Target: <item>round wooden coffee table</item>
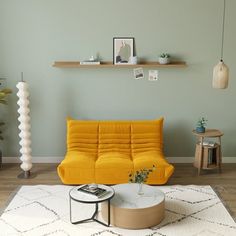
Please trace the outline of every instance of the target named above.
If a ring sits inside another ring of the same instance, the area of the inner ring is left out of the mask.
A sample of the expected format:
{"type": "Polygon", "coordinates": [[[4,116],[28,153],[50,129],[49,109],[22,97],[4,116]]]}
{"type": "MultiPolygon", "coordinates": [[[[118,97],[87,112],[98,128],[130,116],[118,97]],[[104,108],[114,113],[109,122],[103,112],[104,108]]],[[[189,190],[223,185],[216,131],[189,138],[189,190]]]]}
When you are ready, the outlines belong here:
{"type": "MultiPolygon", "coordinates": [[[[113,186],[113,188],[115,191],[115,196],[111,199],[110,206],[110,212],[111,224],[118,227],[130,229],[139,229],[151,227],[157,225],[162,221],[164,217],[165,207],[165,197],[164,193],[157,189],[157,187],[153,187],[148,185],[143,185],[143,195],[139,195],[138,192],[139,184],[121,184],[113,186]]],[[[108,220],[108,204],[103,201],[101,210],[103,219],[106,221],[108,220]]]]}

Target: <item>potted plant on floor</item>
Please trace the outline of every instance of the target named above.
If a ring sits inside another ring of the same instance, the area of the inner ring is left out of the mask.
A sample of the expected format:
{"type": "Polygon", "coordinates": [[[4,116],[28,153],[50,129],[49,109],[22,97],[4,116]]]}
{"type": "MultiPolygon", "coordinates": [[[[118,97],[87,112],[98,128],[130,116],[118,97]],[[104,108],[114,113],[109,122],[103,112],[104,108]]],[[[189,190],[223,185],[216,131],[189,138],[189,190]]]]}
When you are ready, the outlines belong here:
{"type": "MultiPolygon", "coordinates": [[[[12,90],[7,88],[3,88],[5,89],[0,89],[0,104],[8,105],[7,104],[7,103],[6,99],[8,95],[12,93],[12,90]]],[[[4,139],[2,135],[2,131],[1,128],[5,123],[1,121],[0,124],[0,140],[3,140],[4,139]]],[[[0,169],[2,166],[2,152],[0,148],[0,169]]],[[[1,81],[0,84],[1,86],[1,81]]]]}
{"type": "Polygon", "coordinates": [[[199,118],[199,119],[196,126],[196,132],[199,133],[205,133],[205,129],[207,121],[207,118],[206,120],[203,116],[202,118],[199,118]]]}

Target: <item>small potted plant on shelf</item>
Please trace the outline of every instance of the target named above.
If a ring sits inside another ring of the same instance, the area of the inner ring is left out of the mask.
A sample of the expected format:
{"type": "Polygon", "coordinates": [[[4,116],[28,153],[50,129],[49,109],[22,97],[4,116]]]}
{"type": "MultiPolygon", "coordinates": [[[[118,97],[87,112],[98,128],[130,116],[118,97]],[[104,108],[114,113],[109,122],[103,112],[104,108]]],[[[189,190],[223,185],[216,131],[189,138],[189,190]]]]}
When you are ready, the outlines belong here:
{"type": "Polygon", "coordinates": [[[196,125],[196,132],[199,133],[204,133],[205,132],[206,122],[207,124],[207,119],[203,117],[201,119],[200,117],[196,125]]]}
{"type": "Polygon", "coordinates": [[[159,57],[159,58],[158,60],[160,64],[169,64],[170,62],[170,55],[167,53],[162,53],[159,57]]]}
{"type": "Polygon", "coordinates": [[[143,168],[145,169],[137,170],[137,171],[133,173],[133,172],[129,174],[129,183],[138,183],[139,185],[138,194],[140,195],[144,194],[142,188],[143,182],[144,184],[147,180],[149,176],[149,174],[155,170],[155,165],[153,165],[153,167],[149,169],[143,168]]]}

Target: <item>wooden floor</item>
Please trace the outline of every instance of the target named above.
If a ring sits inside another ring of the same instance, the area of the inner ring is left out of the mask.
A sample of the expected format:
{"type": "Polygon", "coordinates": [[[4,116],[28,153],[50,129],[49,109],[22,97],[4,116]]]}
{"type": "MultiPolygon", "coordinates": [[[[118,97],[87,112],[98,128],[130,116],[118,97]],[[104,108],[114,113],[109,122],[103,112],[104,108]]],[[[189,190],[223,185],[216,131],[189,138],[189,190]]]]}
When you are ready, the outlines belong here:
{"type": "MultiPolygon", "coordinates": [[[[175,172],[173,176],[169,181],[168,184],[169,185],[179,184],[184,185],[194,184],[199,185],[210,185],[217,188],[220,193],[221,198],[224,200],[232,212],[234,217],[236,217],[236,164],[223,164],[223,172],[220,174],[215,170],[203,172],[201,176],[197,176],[197,172],[195,168],[190,164],[175,164],[175,172]]],[[[4,164],[0,172],[0,208],[4,206],[11,193],[19,186],[24,185],[48,184],[51,185],[58,184],[62,184],[57,174],[56,169],[57,164],[35,164],[31,172],[37,174],[36,178],[30,179],[18,179],[17,176],[21,171],[20,170],[19,164],[4,164]]]]}

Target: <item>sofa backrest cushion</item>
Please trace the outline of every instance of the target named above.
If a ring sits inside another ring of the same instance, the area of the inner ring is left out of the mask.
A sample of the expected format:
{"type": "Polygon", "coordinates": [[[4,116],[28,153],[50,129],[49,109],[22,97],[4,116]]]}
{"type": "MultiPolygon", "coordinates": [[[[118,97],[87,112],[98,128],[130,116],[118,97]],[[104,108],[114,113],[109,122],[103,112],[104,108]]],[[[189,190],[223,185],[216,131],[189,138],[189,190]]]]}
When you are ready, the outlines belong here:
{"type": "Polygon", "coordinates": [[[98,121],[92,121],[74,120],[68,119],[67,122],[67,151],[76,151],[85,152],[93,154],[97,154],[98,148],[98,121]]]}
{"type": "Polygon", "coordinates": [[[132,121],[93,121],[77,120],[67,119],[67,151],[77,151],[100,155],[113,152],[116,152],[132,156],[134,156],[137,154],[145,152],[162,152],[163,146],[163,118],[156,120],[132,121]]]}
{"type": "Polygon", "coordinates": [[[150,121],[136,121],[132,122],[131,127],[131,144],[132,156],[135,156],[135,154],[146,152],[162,152],[163,148],[163,118],[159,118],[161,119],[150,121]]]}
{"type": "Polygon", "coordinates": [[[99,124],[99,135],[98,154],[101,155],[106,153],[117,152],[124,154],[131,155],[131,133],[130,122],[122,121],[100,121],[99,124]]]}

